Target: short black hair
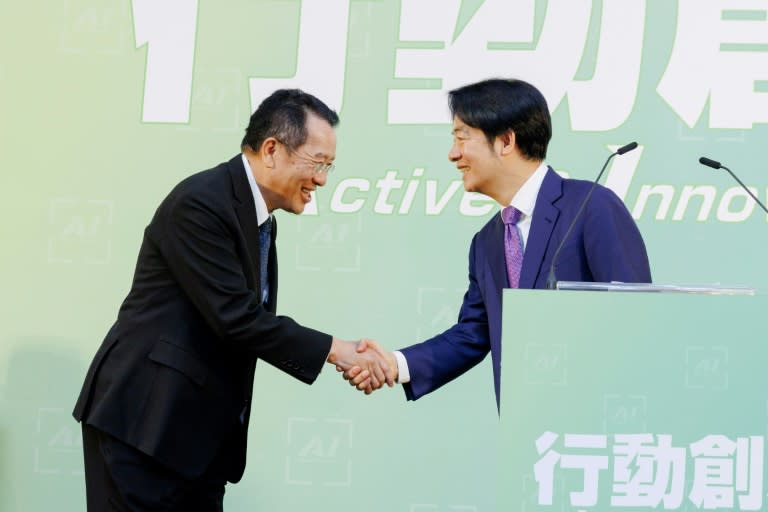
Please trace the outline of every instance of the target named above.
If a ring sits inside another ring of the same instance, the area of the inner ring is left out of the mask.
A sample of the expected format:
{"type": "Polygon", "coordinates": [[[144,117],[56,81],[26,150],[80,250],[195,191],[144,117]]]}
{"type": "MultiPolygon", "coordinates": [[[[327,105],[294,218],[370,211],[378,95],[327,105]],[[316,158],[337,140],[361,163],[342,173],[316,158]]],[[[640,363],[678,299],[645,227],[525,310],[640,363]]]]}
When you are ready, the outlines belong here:
{"type": "Polygon", "coordinates": [[[295,150],[305,142],[307,137],[306,124],[307,112],[311,113],[328,122],[332,127],[337,125],[339,121],[337,113],[316,97],[299,89],[281,89],[274,92],[261,103],[251,117],[241,144],[241,148],[249,147],[258,151],[265,140],[270,137],[274,137],[284,144],[291,150],[295,150]]]}
{"type": "Polygon", "coordinates": [[[515,133],[516,143],[523,156],[530,160],[543,160],[546,156],[547,147],[552,135],[551,118],[546,100],[541,92],[532,85],[522,80],[494,78],[467,85],[453,90],[449,92],[450,113],[469,126],[482,130],[491,145],[496,137],[509,130],[515,133]]]}

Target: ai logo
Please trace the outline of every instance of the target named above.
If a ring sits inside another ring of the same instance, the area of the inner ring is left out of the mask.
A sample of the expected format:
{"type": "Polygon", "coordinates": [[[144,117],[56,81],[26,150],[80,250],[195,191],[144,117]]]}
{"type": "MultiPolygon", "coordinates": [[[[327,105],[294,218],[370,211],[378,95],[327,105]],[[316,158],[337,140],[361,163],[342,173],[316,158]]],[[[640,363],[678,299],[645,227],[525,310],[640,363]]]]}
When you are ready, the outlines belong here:
{"type": "Polygon", "coordinates": [[[287,439],[289,452],[286,462],[286,470],[285,480],[288,485],[314,485],[347,487],[351,485],[352,469],[351,451],[353,422],[345,419],[291,418],[289,422],[287,439]]]}

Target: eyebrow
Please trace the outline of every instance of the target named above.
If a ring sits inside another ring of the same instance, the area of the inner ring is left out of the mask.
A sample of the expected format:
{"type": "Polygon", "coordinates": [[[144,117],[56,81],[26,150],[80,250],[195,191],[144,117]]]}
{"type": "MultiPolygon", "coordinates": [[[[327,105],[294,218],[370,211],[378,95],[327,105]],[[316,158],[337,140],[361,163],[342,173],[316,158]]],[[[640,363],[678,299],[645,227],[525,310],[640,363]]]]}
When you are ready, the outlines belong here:
{"type": "Polygon", "coordinates": [[[332,157],[321,150],[313,154],[308,151],[303,151],[305,155],[306,156],[312,158],[316,158],[324,160],[327,159],[335,159],[335,157],[332,157]]]}
{"type": "Polygon", "coordinates": [[[322,152],[318,152],[313,155],[309,154],[308,154],[310,157],[325,161],[326,160],[334,160],[335,156],[333,157],[329,155],[322,152]]]}

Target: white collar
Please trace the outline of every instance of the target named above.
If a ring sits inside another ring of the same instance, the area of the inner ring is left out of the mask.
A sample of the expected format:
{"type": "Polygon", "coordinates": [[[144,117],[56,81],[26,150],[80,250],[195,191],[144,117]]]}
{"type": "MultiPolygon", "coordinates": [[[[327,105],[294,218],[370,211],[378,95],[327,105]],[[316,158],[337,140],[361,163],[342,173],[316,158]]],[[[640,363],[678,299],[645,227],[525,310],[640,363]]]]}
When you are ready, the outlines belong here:
{"type": "Polygon", "coordinates": [[[540,188],[548,170],[548,166],[543,160],[531,176],[527,179],[511,200],[510,205],[513,206],[522,213],[524,217],[530,217],[533,213],[540,188]]]}
{"type": "Polygon", "coordinates": [[[258,225],[261,226],[270,216],[268,209],[259,187],[256,182],[245,154],[241,154],[242,159],[244,166],[246,175],[250,186],[254,201],[258,225]]]}

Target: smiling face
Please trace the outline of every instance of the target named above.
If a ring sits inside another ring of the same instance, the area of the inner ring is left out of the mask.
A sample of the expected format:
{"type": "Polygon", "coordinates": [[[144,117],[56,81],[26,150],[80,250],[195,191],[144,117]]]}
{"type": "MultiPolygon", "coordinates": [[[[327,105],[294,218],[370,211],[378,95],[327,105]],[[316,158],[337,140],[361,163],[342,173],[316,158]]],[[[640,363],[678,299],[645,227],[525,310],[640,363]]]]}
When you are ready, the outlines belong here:
{"type": "Polygon", "coordinates": [[[467,125],[457,117],[453,119],[453,144],[449,152],[449,160],[455,163],[461,173],[465,190],[469,192],[478,192],[494,197],[494,189],[503,167],[502,162],[496,148],[496,140],[492,146],[481,129],[471,127],[467,125]]]}
{"type": "Polygon", "coordinates": [[[327,180],[327,173],[323,170],[325,165],[332,163],[335,157],[336,143],[335,131],[328,122],[312,114],[308,114],[306,121],[307,137],[305,143],[293,150],[274,138],[271,148],[271,160],[273,165],[269,173],[269,179],[264,188],[263,194],[269,210],[280,209],[299,214],[311,200],[311,194],[317,187],[324,186],[327,180]]]}

